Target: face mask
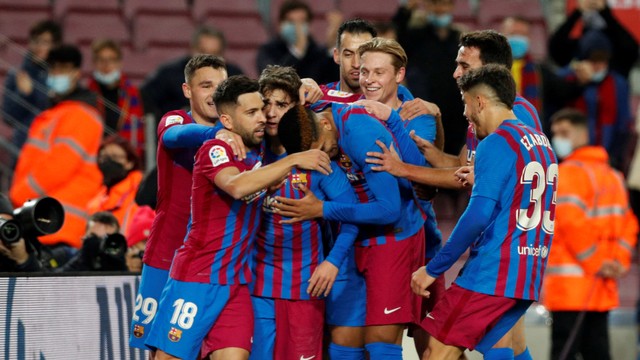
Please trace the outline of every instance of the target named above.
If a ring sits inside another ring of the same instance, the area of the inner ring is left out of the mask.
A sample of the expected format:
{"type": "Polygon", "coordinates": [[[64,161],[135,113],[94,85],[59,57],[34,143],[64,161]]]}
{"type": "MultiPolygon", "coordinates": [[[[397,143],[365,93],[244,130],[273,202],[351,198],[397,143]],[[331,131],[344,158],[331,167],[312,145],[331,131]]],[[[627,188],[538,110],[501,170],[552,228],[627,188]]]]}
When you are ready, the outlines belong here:
{"type": "Polygon", "coordinates": [[[429,14],[428,17],[428,21],[436,27],[441,28],[443,28],[449,26],[452,22],[452,14],[438,15],[433,14],[429,14]]]}
{"type": "Polygon", "coordinates": [[[560,159],[564,159],[572,153],[573,149],[571,141],[569,139],[556,136],[552,137],[552,145],[554,149],[556,154],[560,159]]]}
{"type": "Polygon", "coordinates": [[[98,162],[98,167],[103,176],[103,184],[109,187],[113,186],[121,181],[126,177],[128,173],[125,169],[123,165],[109,158],[98,162]]]}
{"type": "Polygon", "coordinates": [[[508,41],[512,50],[512,54],[515,59],[521,59],[527,54],[529,46],[529,39],[523,36],[518,35],[508,36],[508,41]]]}
{"type": "Polygon", "coordinates": [[[115,70],[109,73],[105,74],[100,72],[96,70],[96,71],[93,72],[94,79],[101,84],[106,85],[110,85],[115,83],[120,80],[121,73],[120,70],[115,70]]]}
{"type": "Polygon", "coordinates": [[[71,79],[69,75],[49,75],[47,78],[47,85],[50,90],[59,95],[65,94],[69,92],[71,88],[71,79]]]}
{"type": "MultiPolygon", "coordinates": [[[[292,45],[296,43],[297,38],[296,29],[296,25],[291,22],[286,22],[281,26],[280,36],[284,39],[287,44],[292,45]]],[[[303,35],[306,36],[308,35],[308,24],[303,24],[302,29],[303,35]]]]}
{"type": "Polygon", "coordinates": [[[607,74],[607,69],[605,69],[594,73],[593,74],[590,81],[598,83],[603,81],[607,74]]]}

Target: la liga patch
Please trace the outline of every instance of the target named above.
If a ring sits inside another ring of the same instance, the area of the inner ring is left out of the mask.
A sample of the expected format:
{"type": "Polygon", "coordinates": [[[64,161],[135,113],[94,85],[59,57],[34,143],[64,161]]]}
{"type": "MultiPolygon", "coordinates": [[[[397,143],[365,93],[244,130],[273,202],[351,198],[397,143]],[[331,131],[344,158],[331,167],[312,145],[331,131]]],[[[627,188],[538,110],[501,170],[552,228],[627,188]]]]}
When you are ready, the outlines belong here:
{"type": "Polygon", "coordinates": [[[213,145],[215,146],[212,146],[209,152],[209,156],[213,166],[216,167],[229,162],[230,160],[226,150],[223,146],[217,145],[213,145]]]}
{"type": "Polygon", "coordinates": [[[184,119],[182,116],[178,115],[172,115],[168,117],[167,117],[165,121],[165,127],[175,124],[182,124],[184,120],[184,119]]]}

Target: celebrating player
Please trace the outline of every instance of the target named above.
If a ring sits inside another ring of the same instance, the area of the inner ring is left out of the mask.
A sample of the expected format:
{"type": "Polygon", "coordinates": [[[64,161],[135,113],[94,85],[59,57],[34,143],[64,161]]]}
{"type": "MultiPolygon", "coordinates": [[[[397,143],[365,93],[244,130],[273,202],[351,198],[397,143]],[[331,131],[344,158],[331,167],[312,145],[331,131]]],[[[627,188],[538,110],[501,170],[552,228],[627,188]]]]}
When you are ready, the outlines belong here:
{"type": "Polygon", "coordinates": [[[209,140],[197,151],[193,174],[192,203],[192,222],[184,244],[176,253],[169,278],[161,296],[157,318],[154,322],[146,344],[157,350],[156,359],[194,359],[201,353],[214,359],[248,359],[253,331],[253,317],[247,284],[251,277],[248,259],[260,219],[260,205],[267,186],[278,182],[294,167],[316,170],[326,174],[330,172],[329,156],[317,150],[296,154],[264,167],[260,167],[264,150],[263,140],[266,122],[262,112],[263,102],[258,83],[243,76],[235,76],[221,82],[213,97],[222,124],[226,129],[241,136],[247,155],[242,161],[235,157],[230,146],[219,140],[209,140]]]}
{"type": "Polygon", "coordinates": [[[539,294],[553,234],[558,166],[555,155],[547,138],[540,132],[520,122],[512,110],[515,97],[515,83],[508,68],[498,65],[488,65],[464,74],[458,81],[465,103],[465,114],[473,126],[480,143],[478,147],[475,167],[476,179],[469,204],[445,246],[427,266],[419,269],[413,274],[412,287],[415,293],[429,297],[428,286],[451,266],[470,245],[471,253],[461,274],[421,325],[432,335],[429,343],[430,355],[437,359],[457,359],[466,348],[476,349],[485,354],[486,359],[513,358],[513,333],[509,331],[539,294]],[[492,348],[499,341],[500,347],[492,348]]]}

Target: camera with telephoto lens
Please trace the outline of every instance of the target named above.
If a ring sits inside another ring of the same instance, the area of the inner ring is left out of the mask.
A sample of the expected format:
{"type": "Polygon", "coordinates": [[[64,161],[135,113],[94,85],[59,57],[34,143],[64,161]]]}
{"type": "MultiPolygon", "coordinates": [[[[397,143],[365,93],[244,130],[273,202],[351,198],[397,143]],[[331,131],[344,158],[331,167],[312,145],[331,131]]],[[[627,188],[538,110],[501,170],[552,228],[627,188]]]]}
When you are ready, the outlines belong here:
{"type": "Polygon", "coordinates": [[[23,237],[29,239],[33,239],[43,235],[47,235],[55,233],[62,227],[64,220],[64,210],[60,202],[53,198],[49,197],[44,197],[39,199],[29,200],[23,204],[23,206],[14,210],[13,213],[14,220],[0,219],[0,239],[5,245],[9,245],[18,241],[23,237]]]}
{"type": "Polygon", "coordinates": [[[102,237],[92,234],[84,239],[84,244],[81,251],[86,262],[90,265],[88,270],[117,271],[122,271],[126,270],[125,258],[125,254],[128,248],[125,237],[119,233],[114,233],[102,237]]]}

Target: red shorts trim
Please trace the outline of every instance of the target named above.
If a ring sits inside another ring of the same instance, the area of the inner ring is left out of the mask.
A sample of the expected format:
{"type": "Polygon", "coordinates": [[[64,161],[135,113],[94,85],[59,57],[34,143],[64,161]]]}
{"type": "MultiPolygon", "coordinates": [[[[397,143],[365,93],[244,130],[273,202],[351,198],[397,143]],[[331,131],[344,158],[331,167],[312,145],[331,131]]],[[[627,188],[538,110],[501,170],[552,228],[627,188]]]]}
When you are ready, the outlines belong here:
{"type": "Polygon", "coordinates": [[[254,322],[253,311],[250,296],[250,292],[245,284],[240,286],[235,286],[226,305],[205,338],[201,348],[201,358],[208,358],[209,354],[217,350],[233,347],[245,349],[250,352],[252,347],[254,322]]]}
{"type": "Polygon", "coordinates": [[[294,360],[314,358],[315,359],[322,359],[323,331],[325,303],[323,299],[319,300],[295,300],[275,299],[275,309],[276,335],[274,359],[289,359],[294,360]]]}
{"type": "Polygon", "coordinates": [[[356,247],[356,261],[358,269],[364,276],[366,284],[367,304],[366,325],[384,325],[413,323],[420,324],[421,297],[413,293],[410,286],[412,273],[425,264],[424,249],[425,243],[423,227],[418,233],[406,239],[399,241],[391,241],[382,245],[363,247],[356,247]]]}
{"type": "Polygon", "coordinates": [[[468,290],[454,284],[446,290],[442,298],[424,320],[421,325],[428,333],[444,344],[463,348],[474,349],[483,337],[494,327],[507,311],[517,305],[517,299],[488,295],[468,290]]]}

